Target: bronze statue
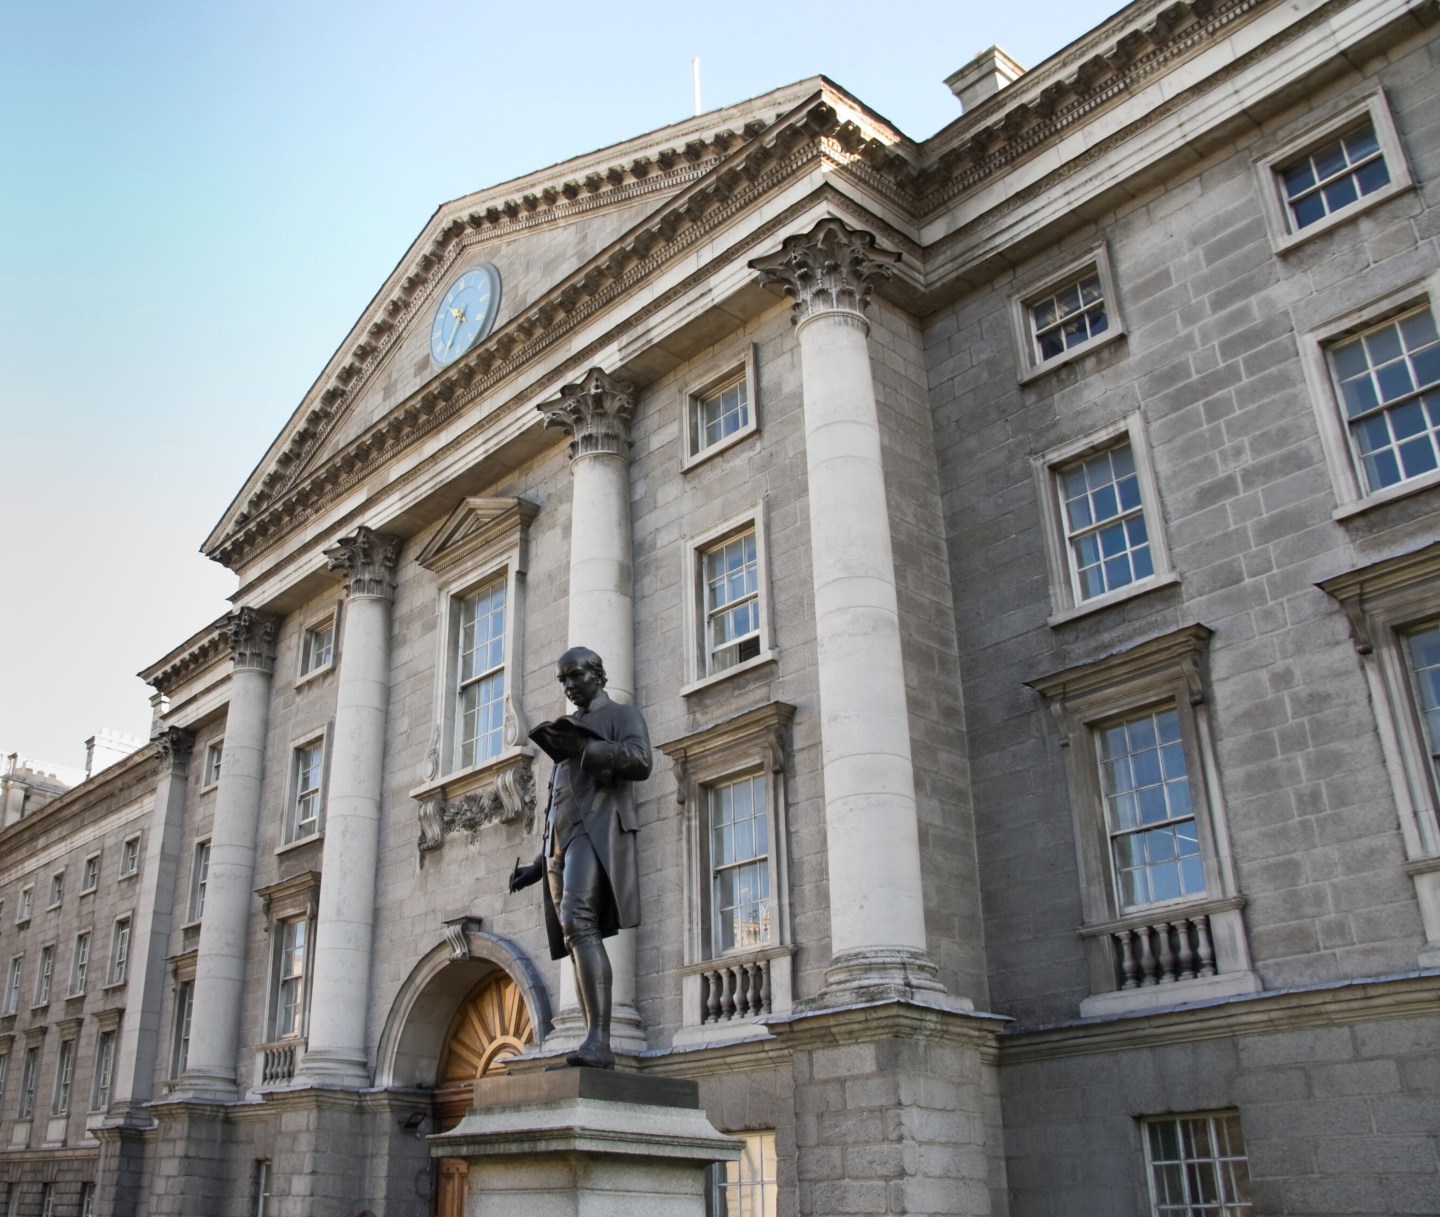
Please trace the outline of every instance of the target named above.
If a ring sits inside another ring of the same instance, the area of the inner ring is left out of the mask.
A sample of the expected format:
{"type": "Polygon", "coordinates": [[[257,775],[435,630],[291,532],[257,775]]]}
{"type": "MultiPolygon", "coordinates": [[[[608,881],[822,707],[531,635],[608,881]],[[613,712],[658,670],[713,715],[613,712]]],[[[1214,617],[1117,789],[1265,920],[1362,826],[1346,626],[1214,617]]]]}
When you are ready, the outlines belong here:
{"type": "Polygon", "coordinates": [[[587,1033],[580,1047],[566,1055],[567,1064],[609,1069],[615,1066],[610,1037],[612,971],[603,939],[640,923],[636,838],[638,829],[633,784],[649,776],[652,752],[644,719],[634,706],[614,702],[604,691],[606,678],[601,657],[587,648],[575,647],[557,660],[557,678],[576,709],[573,714],[539,726],[529,734],[557,763],[552,773],[542,852],[526,867],[517,862],[508,882],[511,893],[545,878],[544,907],[552,958],[571,957],[587,1033]]]}

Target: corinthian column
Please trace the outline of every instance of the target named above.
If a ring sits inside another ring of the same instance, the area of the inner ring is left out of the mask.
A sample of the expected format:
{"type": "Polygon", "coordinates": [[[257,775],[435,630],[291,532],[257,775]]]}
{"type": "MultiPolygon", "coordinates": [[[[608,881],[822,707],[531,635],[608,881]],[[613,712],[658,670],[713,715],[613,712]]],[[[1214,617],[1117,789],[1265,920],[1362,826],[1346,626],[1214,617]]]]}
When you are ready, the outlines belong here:
{"type": "Polygon", "coordinates": [[[808,234],[787,237],[778,256],[752,261],[765,284],[779,284],[794,301],[793,318],[801,351],[830,893],[831,964],[826,975],[826,991],[837,995],[860,988],[905,997],[917,989],[939,989],[926,948],[918,827],[891,537],[865,314],[874,283],[890,276],[899,255],[876,250],[874,236],[824,218],[808,234]]]}
{"type": "MultiPolygon", "coordinates": [[[[570,436],[572,490],[567,647],[585,645],[600,655],[605,665],[608,693],[618,702],[634,702],[634,621],[629,467],[630,421],[634,407],[631,384],[616,381],[599,368],[592,368],[581,382],[564,386],[558,399],[540,405],[547,426],[563,427],[570,436]]],[[[612,1044],[617,1051],[641,1051],[646,1045],[635,1002],[635,931],[624,930],[606,942],[613,973],[612,1044]]],[[[567,1049],[576,1046],[584,1034],[571,968],[561,967],[559,1011],[545,1047],[567,1049]]]]}
{"type": "Polygon", "coordinates": [[[365,1035],[368,1005],[386,713],[389,687],[390,620],[400,539],[361,527],[325,552],[331,568],[344,570],[347,581],[328,792],[307,1046],[299,1078],[309,1082],[361,1086],[369,1085],[365,1035]]]}
{"type": "Polygon", "coordinates": [[[151,749],[158,762],[158,778],[130,941],[128,1005],[137,1013],[122,1022],[113,1071],[111,1121],[120,1113],[125,1122],[148,1126],[152,1119],[141,1105],[153,1096],[155,1074],[162,1038],[159,1020],[177,887],[188,764],[195,740],[191,732],[173,726],[161,731],[151,739],[151,749]]]}
{"type": "Polygon", "coordinates": [[[236,1065],[240,1013],[243,999],[257,827],[260,811],[275,639],[279,617],[243,607],[229,615],[227,626],[233,661],[219,784],[215,798],[205,909],[199,936],[187,1068],[177,1088],[185,1097],[231,1099],[237,1096],[236,1065]]]}

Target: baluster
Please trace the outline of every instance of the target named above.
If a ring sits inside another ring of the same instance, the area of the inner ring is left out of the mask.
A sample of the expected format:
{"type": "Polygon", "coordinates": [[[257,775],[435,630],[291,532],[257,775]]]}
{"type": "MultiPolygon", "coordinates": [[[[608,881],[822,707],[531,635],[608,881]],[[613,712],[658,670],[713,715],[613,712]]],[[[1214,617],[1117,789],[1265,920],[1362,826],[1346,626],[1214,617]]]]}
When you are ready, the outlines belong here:
{"type": "Polygon", "coordinates": [[[766,960],[759,965],[761,986],[760,993],[761,1011],[767,1013],[771,1011],[771,974],[770,961],[766,960]]]}
{"type": "Polygon", "coordinates": [[[1123,978],[1121,989],[1127,990],[1139,987],[1137,976],[1137,966],[1133,948],[1134,932],[1125,928],[1114,935],[1121,948],[1121,970],[1123,978]]]}
{"type": "Polygon", "coordinates": [[[1176,930],[1179,948],[1179,979],[1184,980],[1193,979],[1195,975],[1195,958],[1191,938],[1191,928],[1194,918],[1186,918],[1175,921],[1174,925],[1176,930]]]}
{"type": "Polygon", "coordinates": [[[1172,983],[1176,980],[1175,969],[1175,958],[1170,939],[1172,923],[1168,922],[1162,922],[1155,927],[1159,948],[1159,968],[1160,972],[1159,983],[1172,983]]]}
{"type": "Polygon", "coordinates": [[[1142,926],[1138,931],[1141,953],[1140,957],[1141,987],[1147,987],[1156,984],[1156,964],[1151,941],[1151,927],[1142,926]]]}
{"type": "Polygon", "coordinates": [[[734,975],[732,967],[726,966],[721,969],[722,983],[723,987],[720,1001],[721,1011],[721,1017],[726,1020],[732,1018],[734,1013],[734,975]]]}
{"type": "Polygon", "coordinates": [[[748,982],[747,993],[747,1013],[752,1016],[759,1015],[762,1011],[760,1000],[760,982],[761,964],[750,964],[746,969],[748,982]]]}
{"type": "Polygon", "coordinates": [[[1214,953],[1210,935],[1209,917],[1203,914],[1192,919],[1192,922],[1196,928],[1200,966],[1198,972],[1199,976],[1203,977],[1215,975],[1214,953]]]}
{"type": "Polygon", "coordinates": [[[704,1004],[705,1010],[702,1022],[714,1022],[718,1020],[719,1010],[719,976],[717,972],[711,971],[703,974],[705,989],[704,1004]]]}

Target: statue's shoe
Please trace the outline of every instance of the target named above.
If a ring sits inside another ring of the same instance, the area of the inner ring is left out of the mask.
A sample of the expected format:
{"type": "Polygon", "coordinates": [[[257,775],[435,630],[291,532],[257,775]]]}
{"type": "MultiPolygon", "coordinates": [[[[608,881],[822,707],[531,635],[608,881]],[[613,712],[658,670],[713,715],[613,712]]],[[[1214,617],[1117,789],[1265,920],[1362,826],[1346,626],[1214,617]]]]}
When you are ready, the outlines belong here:
{"type": "Polygon", "coordinates": [[[590,1043],[588,1040],[566,1056],[567,1065],[613,1070],[615,1062],[614,1055],[610,1048],[603,1043],[590,1043]]]}

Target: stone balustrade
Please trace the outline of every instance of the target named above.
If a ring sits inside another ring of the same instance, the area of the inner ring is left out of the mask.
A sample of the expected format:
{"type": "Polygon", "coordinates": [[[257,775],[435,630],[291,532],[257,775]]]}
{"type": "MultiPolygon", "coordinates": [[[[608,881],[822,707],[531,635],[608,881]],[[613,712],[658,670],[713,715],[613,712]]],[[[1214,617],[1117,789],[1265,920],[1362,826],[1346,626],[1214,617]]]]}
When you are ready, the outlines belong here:
{"type": "Polygon", "coordinates": [[[257,1049],[258,1062],[259,1086],[265,1088],[289,1085],[303,1060],[306,1041],[302,1039],[292,1038],[272,1043],[259,1045],[257,1049]]]}
{"type": "Polygon", "coordinates": [[[1198,912],[1148,920],[1112,930],[1117,988],[1126,990],[1217,975],[1209,913],[1198,912]]]}

